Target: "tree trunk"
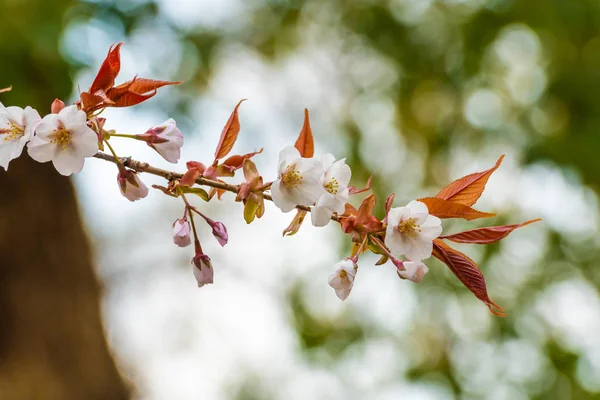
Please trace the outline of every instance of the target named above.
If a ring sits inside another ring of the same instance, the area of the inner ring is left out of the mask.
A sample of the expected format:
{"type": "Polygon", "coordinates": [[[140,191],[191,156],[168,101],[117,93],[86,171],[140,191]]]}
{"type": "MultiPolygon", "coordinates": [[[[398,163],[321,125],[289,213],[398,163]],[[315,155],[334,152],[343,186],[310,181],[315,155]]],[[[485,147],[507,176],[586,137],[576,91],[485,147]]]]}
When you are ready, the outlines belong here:
{"type": "MultiPolygon", "coordinates": [[[[119,374],[106,344],[100,310],[101,291],[94,271],[88,239],[83,228],[71,179],[60,176],[50,163],[40,164],[30,160],[25,151],[22,157],[11,162],[8,173],[0,169],[0,399],[112,400],[129,398],[128,389],[119,374]]],[[[53,98],[67,95],[71,88],[67,66],[60,58],[57,46],[63,17],[70,1],[16,0],[3,3],[0,15],[0,45],[3,60],[0,64],[0,88],[13,84],[13,92],[1,95],[0,100],[7,105],[31,105],[43,114],[48,112],[53,98]]]]}

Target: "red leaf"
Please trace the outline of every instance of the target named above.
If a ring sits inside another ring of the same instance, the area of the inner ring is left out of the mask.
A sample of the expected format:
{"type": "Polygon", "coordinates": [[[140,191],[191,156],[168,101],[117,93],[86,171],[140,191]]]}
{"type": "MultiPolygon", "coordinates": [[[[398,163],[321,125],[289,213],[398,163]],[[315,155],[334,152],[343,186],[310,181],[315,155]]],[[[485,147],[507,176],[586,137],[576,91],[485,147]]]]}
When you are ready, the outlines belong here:
{"type": "Polygon", "coordinates": [[[542,219],[535,219],[519,224],[487,227],[475,229],[445,236],[441,236],[440,239],[445,239],[460,243],[487,244],[493,243],[502,239],[509,235],[513,230],[541,220],[542,219]]]}
{"type": "Polygon", "coordinates": [[[116,46],[112,45],[109,50],[108,54],[101,66],[98,73],[89,90],[89,92],[95,94],[96,91],[101,90],[106,91],[114,85],[114,82],[120,70],[120,48],[123,43],[116,44],[116,46]]]}
{"type": "Polygon", "coordinates": [[[364,199],[359,208],[357,213],[356,224],[366,224],[370,221],[374,208],[376,204],[376,198],[374,194],[370,194],[367,198],[364,199]]]}
{"type": "Polygon", "coordinates": [[[419,201],[425,203],[427,206],[430,214],[443,219],[448,218],[460,218],[468,220],[472,220],[480,218],[485,218],[495,216],[495,214],[478,211],[466,205],[438,198],[428,198],[417,199],[419,201]]]}
{"type": "Polygon", "coordinates": [[[238,113],[238,109],[242,102],[247,99],[242,99],[236,106],[223,129],[218,145],[215,152],[215,159],[219,159],[227,155],[231,150],[237,138],[240,128],[238,113]]]}
{"type": "Polygon", "coordinates": [[[485,279],[483,275],[473,260],[464,254],[450,247],[440,240],[436,239],[433,244],[433,255],[448,266],[457,277],[473,294],[487,306],[494,315],[501,316],[505,316],[504,309],[490,299],[487,290],[485,279]]]}
{"type": "Polygon", "coordinates": [[[485,171],[468,175],[451,183],[440,191],[435,197],[446,200],[450,200],[454,202],[468,206],[475,204],[475,203],[481,195],[489,178],[494,171],[501,165],[504,155],[502,155],[495,164],[495,166],[485,171]]]}
{"type": "Polygon", "coordinates": [[[284,237],[287,236],[292,236],[296,234],[300,228],[307,214],[307,211],[303,210],[297,210],[297,212],[295,216],[287,228],[284,229],[282,234],[284,237]]]}
{"type": "MultiPolygon", "coordinates": [[[[105,97],[98,95],[93,95],[84,91],[80,96],[82,106],[84,110],[92,110],[96,109],[99,105],[105,106],[105,100],[111,101],[109,99],[105,99],[105,97]]],[[[104,94],[103,90],[98,92],[104,94]]]]}
{"type": "Polygon", "coordinates": [[[372,176],[370,176],[367,181],[365,188],[361,189],[357,189],[354,187],[353,186],[349,186],[349,195],[352,195],[362,193],[367,191],[370,190],[372,180],[372,176]]]}
{"type": "Polygon", "coordinates": [[[180,81],[164,81],[141,78],[136,77],[132,80],[115,87],[111,88],[107,91],[106,96],[114,103],[113,107],[125,107],[135,105],[147,100],[156,94],[158,88],[168,85],[173,85],[180,84],[180,81]]]}
{"type": "Polygon", "coordinates": [[[295,148],[299,151],[301,156],[304,158],[309,158],[313,157],[314,153],[314,140],[312,132],[310,125],[309,117],[309,113],[307,109],[305,109],[304,123],[298,138],[295,144],[295,148]]]}
{"type": "Polygon", "coordinates": [[[395,198],[395,193],[391,193],[386,200],[385,205],[385,216],[384,223],[388,224],[387,223],[387,217],[392,206],[393,202],[395,198]]]}
{"type": "Polygon", "coordinates": [[[259,149],[261,150],[255,152],[249,153],[242,155],[237,155],[231,156],[224,161],[221,165],[225,166],[229,171],[234,171],[242,167],[246,159],[250,159],[254,156],[263,152],[263,148],[259,149]]]}

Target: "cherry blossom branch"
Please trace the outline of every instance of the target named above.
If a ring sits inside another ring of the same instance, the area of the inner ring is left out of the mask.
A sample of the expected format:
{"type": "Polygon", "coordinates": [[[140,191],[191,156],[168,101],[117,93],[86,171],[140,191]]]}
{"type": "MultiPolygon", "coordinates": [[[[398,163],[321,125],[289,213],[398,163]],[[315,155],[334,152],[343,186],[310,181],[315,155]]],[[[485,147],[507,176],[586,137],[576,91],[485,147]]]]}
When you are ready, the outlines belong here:
{"type": "MultiPolygon", "coordinates": [[[[154,167],[147,163],[135,160],[130,157],[119,157],[120,162],[126,167],[131,169],[137,172],[146,173],[153,175],[162,177],[169,181],[182,178],[183,174],[154,167]]],[[[237,194],[239,189],[239,185],[229,184],[201,177],[200,177],[195,180],[196,184],[212,187],[218,189],[225,190],[237,194]]],[[[102,160],[111,162],[118,165],[117,159],[113,156],[99,151],[94,157],[102,160]]],[[[296,209],[308,212],[311,212],[311,207],[297,205],[296,209]]],[[[265,200],[273,201],[271,196],[268,194],[264,194],[265,200]]],[[[339,223],[340,218],[334,215],[331,219],[339,223]]]]}

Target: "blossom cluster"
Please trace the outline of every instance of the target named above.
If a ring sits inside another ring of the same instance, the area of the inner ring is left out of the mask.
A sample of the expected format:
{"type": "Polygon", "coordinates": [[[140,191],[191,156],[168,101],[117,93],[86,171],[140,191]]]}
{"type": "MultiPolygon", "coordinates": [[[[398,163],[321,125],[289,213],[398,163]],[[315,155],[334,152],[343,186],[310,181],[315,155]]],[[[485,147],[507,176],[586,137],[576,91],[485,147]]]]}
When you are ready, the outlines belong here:
{"type": "Polygon", "coordinates": [[[182,83],[136,77],[115,87],[115,80],[120,70],[120,44],[112,47],[88,91],[80,93],[80,99],[68,106],[58,99],[52,103],[49,114],[43,117],[34,109],[0,105],[0,164],[6,171],[11,161],[21,155],[25,146],[30,157],[39,162],[52,162],[58,173],[67,176],[82,171],[86,158],[94,157],[112,162],[117,166],[116,180],[120,193],[131,202],[145,198],[150,191],[140,178],[139,173],[155,174],[168,180],[167,186],[152,186],[166,195],[183,200],[183,214],[172,223],[173,244],[180,247],[194,246],[194,255],[191,261],[193,274],[199,287],[214,283],[214,270],[210,257],[203,252],[195,221],[204,220],[220,245],[225,247],[229,238],[225,225],[208,217],[189,200],[195,195],[207,202],[229,191],[236,194],[235,201],[243,204],[243,217],[248,224],[265,214],[265,200],[271,200],[284,214],[296,209],[296,214],[283,234],[292,236],[299,230],[306,216],[310,212],[313,227],[323,227],[333,220],[352,241],[352,250],[349,256],[335,265],[328,282],[339,299],[344,300],[350,295],[357,275],[359,258],[365,251],[380,255],[377,266],[390,262],[400,278],[417,283],[422,281],[429,270],[423,261],[433,256],[446,264],[462,283],[496,315],[504,315],[502,309],[489,298],[484,277],[478,267],[469,257],[446,244],[445,240],[461,243],[489,244],[502,239],[516,229],[536,221],[528,221],[521,224],[485,227],[442,236],[442,219],[459,218],[470,220],[494,216],[471,208],[481,195],[490,176],[500,166],[503,157],[490,169],[463,177],[451,183],[434,196],[414,200],[403,206],[394,206],[395,193],[387,197],[383,217],[375,216],[376,196],[372,194],[365,196],[357,209],[352,204],[351,197],[370,191],[370,178],[364,190],[351,186],[351,170],[345,159],[327,153],[319,157],[314,157],[314,141],[307,110],[297,142],[281,149],[273,181],[265,181],[252,160],[262,149],[247,154],[230,155],[240,130],[238,110],[243,100],[238,103],[224,127],[211,164],[189,160],[183,173],[162,170],[132,159],[119,157],[112,144],[112,138],[125,138],[144,142],[169,162],[178,164],[185,139],[175,121],[170,119],[139,134],[125,134],[105,129],[106,120],[99,115],[107,107],[129,107],[150,99],[160,87],[182,83]],[[245,179],[239,184],[228,183],[225,179],[234,177],[239,170],[245,179]]]}

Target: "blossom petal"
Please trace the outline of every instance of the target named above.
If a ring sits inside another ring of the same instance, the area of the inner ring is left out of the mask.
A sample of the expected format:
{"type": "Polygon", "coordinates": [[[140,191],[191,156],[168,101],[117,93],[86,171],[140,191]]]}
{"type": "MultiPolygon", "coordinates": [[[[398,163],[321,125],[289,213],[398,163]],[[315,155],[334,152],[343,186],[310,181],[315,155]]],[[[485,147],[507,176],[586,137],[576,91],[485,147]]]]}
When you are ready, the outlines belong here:
{"type": "Polygon", "coordinates": [[[432,241],[438,237],[442,231],[441,220],[437,217],[428,215],[424,223],[420,225],[421,230],[420,233],[421,238],[432,241]]]}
{"type": "Polygon", "coordinates": [[[327,225],[331,219],[333,211],[327,207],[322,207],[317,206],[312,208],[311,213],[311,219],[313,226],[318,227],[322,227],[327,225]]]}
{"type": "Polygon", "coordinates": [[[330,153],[327,153],[322,156],[321,161],[322,165],[325,170],[329,169],[331,166],[335,161],[335,157],[330,153]]]}
{"type": "Polygon", "coordinates": [[[278,170],[279,174],[285,173],[287,166],[294,164],[301,161],[301,156],[298,150],[293,146],[288,146],[283,149],[279,152],[278,170]]]}
{"type": "Polygon", "coordinates": [[[71,145],[63,150],[59,150],[53,158],[52,160],[53,164],[56,169],[61,175],[68,176],[74,173],[79,173],[83,169],[85,158],[81,157],[77,154],[77,150],[71,145]]]}
{"type": "Polygon", "coordinates": [[[38,136],[34,136],[32,140],[27,145],[28,149],[28,153],[32,159],[38,162],[44,163],[49,161],[53,159],[55,155],[59,150],[57,146],[49,142],[42,139],[38,136]]]}
{"type": "Polygon", "coordinates": [[[297,205],[291,200],[286,188],[281,188],[281,182],[278,180],[272,184],[271,189],[271,195],[274,203],[282,212],[286,213],[294,209],[297,205]]]}
{"type": "Polygon", "coordinates": [[[328,175],[335,178],[338,182],[341,188],[346,188],[350,182],[351,176],[351,170],[349,166],[345,162],[345,158],[344,158],[337,161],[330,167],[328,171],[328,175]]]}
{"type": "Polygon", "coordinates": [[[428,240],[425,241],[420,239],[418,236],[414,238],[410,238],[410,244],[404,254],[409,260],[414,261],[420,261],[430,257],[432,253],[433,247],[433,242],[428,240]]]}
{"type": "Polygon", "coordinates": [[[98,152],[99,148],[98,142],[98,138],[94,131],[85,125],[85,130],[74,132],[71,143],[79,157],[92,157],[98,152]]]}

